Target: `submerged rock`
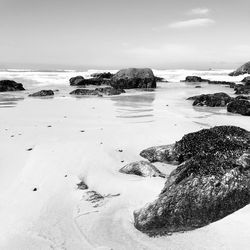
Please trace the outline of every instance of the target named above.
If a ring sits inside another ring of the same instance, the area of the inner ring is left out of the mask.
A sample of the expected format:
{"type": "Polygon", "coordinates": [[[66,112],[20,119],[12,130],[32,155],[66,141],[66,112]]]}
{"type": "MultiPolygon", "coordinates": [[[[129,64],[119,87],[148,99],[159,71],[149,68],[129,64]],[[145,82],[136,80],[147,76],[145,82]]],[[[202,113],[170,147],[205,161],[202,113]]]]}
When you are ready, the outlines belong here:
{"type": "Polygon", "coordinates": [[[165,174],[161,173],[154,165],[146,161],[137,161],[139,162],[134,162],[127,165],[120,169],[120,171],[121,173],[130,174],[136,175],[144,177],[160,177],[165,178],[165,174]]]}
{"type": "Polygon", "coordinates": [[[134,212],[134,224],[137,229],[152,236],[168,234],[174,232],[190,230],[201,227],[225,217],[250,203],[250,167],[249,163],[250,151],[250,132],[238,127],[230,126],[220,126],[209,129],[206,129],[185,135],[181,140],[175,143],[172,152],[172,157],[176,159],[180,164],[168,177],[164,188],[161,192],[157,200],[134,212]]]}
{"type": "Polygon", "coordinates": [[[234,71],[229,74],[229,76],[236,76],[244,74],[250,74],[250,62],[248,62],[246,63],[234,71]]]}
{"type": "Polygon", "coordinates": [[[15,91],[20,91],[25,90],[22,84],[20,83],[18,83],[12,80],[0,80],[0,92],[15,91]]]}
{"type": "Polygon", "coordinates": [[[141,68],[143,69],[135,68],[131,68],[127,69],[123,69],[119,71],[112,77],[111,82],[111,86],[115,88],[127,89],[138,88],[156,88],[156,80],[152,70],[148,68],[141,68]]]}
{"type": "Polygon", "coordinates": [[[99,92],[95,90],[85,89],[81,88],[79,89],[73,90],[73,91],[69,93],[72,95],[97,95],[95,96],[99,95],[99,92]]]}
{"type": "Polygon", "coordinates": [[[235,100],[229,103],[227,107],[227,110],[228,112],[240,114],[246,116],[250,116],[250,102],[248,100],[240,99],[235,99],[235,100]]]}
{"type": "Polygon", "coordinates": [[[194,106],[201,106],[218,107],[223,107],[227,105],[233,98],[232,98],[228,95],[225,93],[219,92],[221,93],[209,94],[204,94],[196,96],[190,97],[186,100],[194,100],[193,105],[194,106]]]}
{"type": "Polygon", "coordinates": [[[29,95],[31,97],[38,97],[49,96],[53,96],[54,94],[55,93],[51,90],[43,90],[39,91],[29,95]]]}

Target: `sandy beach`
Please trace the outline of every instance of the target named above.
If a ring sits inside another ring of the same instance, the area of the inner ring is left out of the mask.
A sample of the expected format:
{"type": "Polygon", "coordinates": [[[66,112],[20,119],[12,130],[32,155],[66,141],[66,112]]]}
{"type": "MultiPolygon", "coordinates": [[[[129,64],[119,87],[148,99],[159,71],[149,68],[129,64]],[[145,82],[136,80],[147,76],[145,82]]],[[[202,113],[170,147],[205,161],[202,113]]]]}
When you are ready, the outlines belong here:
{"type": "MultiPolygon", "coordinates": [[[[133,211],[154,200],[163,188],[166,179],[158,178],[147,178],[119,173],[119,169],[128,163],[142,159],[139,155],[140,151],[150,146],[170,144],[180,139],[185,134],[218,125],[233,125],[250,130],[249,118],[245,116],[230,114],[223,108],[193,107],[191,102],[185,99],[190,96],[207,93],[224,92],[232,96],[234,91],[227,86],[202,84],[202,88],[195,88],[193,84],[176,82],[160,83],[155,91],[128,90],[120,96],[102,97],[73,97],[68,94],[73,88],[63,80],[53,85],[45,81],[52,78],[50,74],[43,74],[44,78],[39,84],[34,80],[36,73],[14,73],[3,73],[11,77],[22,78],[27,91],[0,94],[0,154],[0,249],[75,249],[199,249],[249,249],[250,213],[250,205],[218,221],[200,229],[183,233],[176,233],[170,236],[151,238],[135,229],[133,225],[133,211]],[[37,98],[27,97],[27,94],[41,89],[58,89],[53,98],[37,98]],[[95,191],[103,197],[93,204],[90,200],[91,191],[95,191]],[[77,185],[82,179],[89,186],[88,190],[77,190],[77,185]]],[[[164,173],[168,175],[176,166],[157,162],[156,166],[164,173]]],[[[63,73],[63,78],[57,73],[54,77],[58,79],[69,78],[75,73],[63,73]]],[[[182,77],[181,73],[176,75],[178,80],[182,77]]],[[[221,78],[226,76],[222,71],[221,78]]]]}

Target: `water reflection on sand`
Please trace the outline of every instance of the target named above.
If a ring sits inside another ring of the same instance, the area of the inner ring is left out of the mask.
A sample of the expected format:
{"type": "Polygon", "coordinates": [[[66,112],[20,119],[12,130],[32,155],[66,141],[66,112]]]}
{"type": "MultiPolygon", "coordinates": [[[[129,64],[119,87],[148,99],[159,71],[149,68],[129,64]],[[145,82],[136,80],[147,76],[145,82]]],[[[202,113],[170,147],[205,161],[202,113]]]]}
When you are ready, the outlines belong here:
{"type": "Polygon", "coordinates": [[[25,99],[22,97],[18,97],[13,95],[7,94],[0,94],[0,108],[11,108],[15,107],[18,103],[18,101],[21,101],[25,99]]]}

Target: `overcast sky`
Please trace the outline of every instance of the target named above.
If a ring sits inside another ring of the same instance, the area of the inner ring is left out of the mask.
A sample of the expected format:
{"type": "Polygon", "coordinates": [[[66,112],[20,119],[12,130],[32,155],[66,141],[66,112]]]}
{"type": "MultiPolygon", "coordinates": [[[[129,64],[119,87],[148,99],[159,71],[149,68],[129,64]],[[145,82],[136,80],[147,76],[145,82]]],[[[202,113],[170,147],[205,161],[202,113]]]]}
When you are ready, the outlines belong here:
{"type": "Polygon", "coordinates": [[[250,34],[249,30],[250,22],[250,0],[244,0],[125,0],[0,0],[0,68],[49,68],[88,69],[92,68],[109,69],[117,69],[127,67],[148,67],[162,69],[189,68],[197,69],[216,68],[234,68],[240,64],[250,60],[250,34]]]}

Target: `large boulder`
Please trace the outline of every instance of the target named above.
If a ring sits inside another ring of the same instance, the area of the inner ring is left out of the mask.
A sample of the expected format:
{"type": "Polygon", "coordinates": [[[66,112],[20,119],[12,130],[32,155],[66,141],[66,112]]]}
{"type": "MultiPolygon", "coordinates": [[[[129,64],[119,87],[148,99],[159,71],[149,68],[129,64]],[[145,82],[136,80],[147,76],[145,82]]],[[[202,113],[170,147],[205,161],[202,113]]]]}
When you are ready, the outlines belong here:
{"type": "Polygon", "coordinates": [[[29,95],[31,97],[40,97],[49,96],[53,96],[54,94],[55,93],[51,90],[43,90],[39,91],[29,95]]]}
{"type": "Polygon", "coordinates": [[[194,100],[193,105],[194,106],[201,106],[218,107],[223,107],[227,105],[233,98],[232,98],[228,95],[226,93],[220,92],[221,93],[209,94],[204,94],[196,96],[190,97],[189,96],[188,100],[194,100]]]}
{"type": "Polygon", "coordinates": [[[173,146],[172,155],[180,164],[169,176],[166,181],[165,186],[156,200],[143,208],[134,212],[134,224],[137,229],[152,236],[157,235],[162,235],[174,232],[190,230],[204,226],[223,218],[228,215],[242,208],[250,203],[250,132],[238,127],[230,126],[221,126],[208,129],[204,129],[194,133],[187,134],[173,146]]]}
{"type": "Polygon", "coordinates": [[[246,74],[250,74],[250,61],[246,63],[234,71],[229,74],[229,76],[236,76],[246,74]]]}
{"type": "Polygon", "coordinates": [[[245,99],[245,101],[241,96],[241,99],[236,99],[228,104],[227,109],[228,112],[240,114],[246,116],[250,116],[250,103],[249,101],[245,99]]]}
{"type": "Polygon", "coordinates": [[[18,83],[12,80],[0,80],[0,92],[13,91],[20,91],[25,90],[22,84],[20,83],[18,83]]]}
{"type": "Polygon", "coordinates": [[[165,178],[165,174],[161,173],[154,165],[146,161],[138,161],[136,162],[135,162],[128,164],[119,170],[119,172],[123,173],[128,174],[136,175],[144,177],[160,177],[165,178]]]}
{"type": "Polygon", "coordinates": [[[143,69],[135,68],[131,68],[127,69],[123,69],[119,71],[112,77],[111,82],[111,86],[115,88],[127,89],[140,88],[156,88],[156,80],[152,70],[148,68],[141,68],[143,69]]]}

